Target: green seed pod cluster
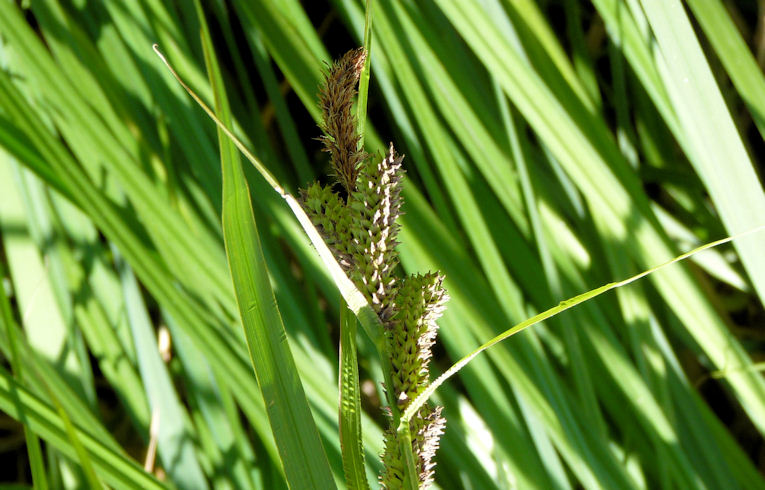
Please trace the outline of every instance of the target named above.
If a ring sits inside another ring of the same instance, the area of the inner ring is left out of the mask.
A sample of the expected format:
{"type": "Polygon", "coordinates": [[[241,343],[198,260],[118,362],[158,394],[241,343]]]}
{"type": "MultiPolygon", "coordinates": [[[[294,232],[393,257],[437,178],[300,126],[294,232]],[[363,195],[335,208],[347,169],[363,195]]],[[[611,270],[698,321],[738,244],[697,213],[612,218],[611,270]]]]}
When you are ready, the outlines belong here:
{"type": "Polygon", "coordinates": [[[301,191],[301,200],[307,213],[340,264],[346,272],[352,269],[351,245],[351,218],[344,200],[339,196],[328,186],[323,186],[315,182],[306,189],[301,191]]]}
{"type": "Polygon", "coordinates": [[[393,295],[396,289],[395,267],[399,263],[396,249],[399,226],[396,220],[400,214],[401,202],[400,194],[403,171],[401,167],[403,156],[398,155],[391,144],[388,155],[375,164],[370,160],[365,161],[359,172],[354,191],[345,200],[333,192],[331,187],[314,183],[301,193],[304,208],[342,266],[375,310],[385,325],[393,314],[393,295]]]}
{"type": "MultiPolygon", "coordinates": [[[[448,296],[442,286],[443,276],[437,273],[409,276],[398,280],[395,270],[398,263],[397,242],[399,227],[397,220],[401,214],[402,156],[398,155],[391,144],[386,155],[376,163],[358,148],[357,123],[351,112],[352,98],[366,54],[363,50],[353,50],[331,66],[320,95],[323,120],[320,126],[325,134],[320,138],[330,155],[334,175],[347,193],[346,198],[336,194],[331,187],[314,183],[301,193],[303,207],[346,272],[377,313],[385,329],[387,357],[391,364],[392,386],[384,387],[393,395],[398,411],[403,412],[411,402],[429,383],[429,364],[437,330],[436,320],[441,316],[448,296]]],[[[433,481],[434,458],[445,423],[440,407],[431,407],[425,404],[410,421],[411,441],[420,488],[427,488],[433,481]]],[[[389,408],[390,424],[385,433],[384,468],[379,480],[384,489],[402,488],[406,465],[392,412],[389,408]]]]}
{"type": "MultiPolygon", "coordinates": [[[[412,453],[414,454],[420,489],[427,489],[433,482],[435,463],[433,459],[439,446],[440,438],[443,432],[446,420],[441,416],[442,406],[432,407],[425,405],[419,409],[410,422],[410,433],[412,437],[412,453]]],[[[382,456],[383,468],[380,478],[380,484],[383,489],[397,490],[404,488],[404,474],[406,463],[400,452],[399,434],[397,434],[394,427],[390,426],[384,431],[384,451],[382,456]]]]}
{"type": "Polygon", "coordinates": [[[397,155],[391,143],[387,156],[376,165],[368,161],[362,168],[356,184],[356,191],[352,193],[348,201],[348,207],[351,217],[351,242],[352,256],[356,265],[350,272],[351,278],[365,294],[375,310],[385,323],[392,314],[391,295],[394,291],[396,281],[393,273],[398,261],[396,249],[399,226],[395,221],[400,214],[401,201],[400,194],[403,171],[401,164],[404,157],[397,155]]]}
{"type": "MultiPolygon", "coordinates": [[[[392,365],[394,391],[399,409],[403,412],[409,405],[429,384],[429,362],[438,327],[436,321],[443,312],[448,296],[442,286],[443,276],[437,273],[429,273],[422,275],[410,275],[400,282],[395,295],[394,306],[395,313],[386,330],[389,354],[392,365]]],[[[412,437],[412,451],[416,458],[415,462],[421,488],[427,488],[432,482],[434,464],[433,460],[446,421],[441,415],[441,408],[424,405],[410,421],[410,433],[412,437]]],[[[381,478],[382,488],[402,488],[405,462],[400,452],[399,434],[390,426],[385,432],[385,447],[383,455],[384,468],[381,478]]]]}
{"type": "Polygon", "coordinates": [[[395,296],[395,314],[386,333],[395,375],[393,379],[394,387],[400,410],[405,410],[411,400],[417,396],[429,384],[428,367],[431,356],[431,348],[435,341],[437,330],[436,320],[441,316],[448,297],[442,286],[443,276],[436,273],[428,273],[423,275],[412,275],[402,280],[395,296]]]}

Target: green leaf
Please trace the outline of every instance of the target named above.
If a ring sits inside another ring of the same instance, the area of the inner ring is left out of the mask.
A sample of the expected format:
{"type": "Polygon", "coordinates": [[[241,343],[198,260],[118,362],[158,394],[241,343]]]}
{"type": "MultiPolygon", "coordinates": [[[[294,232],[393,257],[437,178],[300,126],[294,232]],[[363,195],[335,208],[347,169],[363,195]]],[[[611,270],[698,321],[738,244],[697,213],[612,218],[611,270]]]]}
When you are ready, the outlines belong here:
{"type": "Polygon", "coordinates": [[[340,348],[340,366],[339,381],[340,387],[339,432],[343,461],[343,466],[347,489],[368,489],[369,485],[366,477],[362,437],[360,389],[356,343],[356,317],[347,307],[343,301],[341,305],[340,348]]]}
{"type": "MultiPolygon", "coordinates": [[[[294,488],[334,488],[334,481],[288,344],[284,327],[273,293],[253,213],[249,190],[235,146],[224,132],[219,130],[223,186],[223,211],[222,220],[224,239],[229,266],[250,357],[261,390],[288,484],[294,488]]],[[[204,39],[211,81],[214,88],[216,104],[224,122],[231,118],[217,67],[211,56],[211,47],[208,39],[204,39]]]]}
{"type": "Polygon", "coordinates": [[[480,347],[458,361],[426,388],[407,408],[401,419],[401,424],[411,419],[413,415],[428,399],[438,387],[447,379],[455,374],[479,354],[489,348],[529,327],[555,316],[564,311],[581,304],[609,291],[629,284],[668,266],[674,264],[705,250],[763,230],[765,229],[765,224],[732,237],[728,237],[708,243],[680,255],[664,263],[642,272],[624,280],[610,283],[568,299],[561,301],[560,304],[521,322],[485,343],[480,347]]]}
{"type": "MultiPolygon", "coordinates": [[[[761,209],[765,209],[765,195],[755,170],[705,57],[681,2],[677,0],[644,0],[643,9],[657,43],[660,70],[684,137],[693,149],[688,157],[708,190],[729,233],[736,234],[764,223],[761,209]]],[[[721,54],[723,60],[737,59],[742,68],[730,71],[741,88],[743,97],[748,101],[756,122],[762,123],[762,110],[765,106],[761,91],[765,86],[761,72],[756,75],[752,73],[754,61],[749,53],[745,53],[729,18],[717,0],[713,0],[705,7],[697,5],[697,10],[707,22],[707,31],[721,49],[724,41],[730,47],[721,54]],[[720,22],[719,27],[709,26],[709,16],[717,12],[715,23],[720,22]]],[[[744,241],[735,245],[761,300],[765,301],[765,258],[762,252],[765,241],[761,239],[744,241]]],[[[765,425],[757,423],[759,430],[765,434],[765,425]]]]}

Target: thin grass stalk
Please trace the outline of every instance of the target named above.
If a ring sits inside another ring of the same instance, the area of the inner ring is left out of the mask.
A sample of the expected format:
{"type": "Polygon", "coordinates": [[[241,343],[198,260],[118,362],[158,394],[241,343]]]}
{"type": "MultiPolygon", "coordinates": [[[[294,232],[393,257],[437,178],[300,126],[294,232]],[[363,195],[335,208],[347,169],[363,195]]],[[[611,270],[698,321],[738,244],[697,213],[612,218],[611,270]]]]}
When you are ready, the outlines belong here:
{"type": "Polygon", "coordinates": [[[519,323],[485,343],[455,363],[432,383],[414,400],[401,417],[400,430],[424,404],[437,388],[466,365],[480,353],[493,346],[533,325],[553,317],[564,311],[579,305],[609,291],[629,284],[657,271],[688,258],[700,252],[747,236],[765,230],[765,224],[738,234],[708,243],[693,249],[659,265],[623,280],[610,283],[560,302],[557,306],[553,307],[519,323]]]}
{"type": "MultiPolygon", "coordinates": [[[[339,389],[340,396],[339,407],[339,417],[341,450],[347,487],[351,489],[369,489],[369,484],[366,477],[364,459],[364,449],[362,440],[361,407],[356,340],[356,318],[341,297],[340,304],[341,321],[340,326],[340,360],[339,389]]],[[[365,21],[364,50],[366,54],[360,76],[359,91],[357,104],[358,148],[363,152],[370,71],[371,19],[371,0],[367,0],[365,21]]]]}

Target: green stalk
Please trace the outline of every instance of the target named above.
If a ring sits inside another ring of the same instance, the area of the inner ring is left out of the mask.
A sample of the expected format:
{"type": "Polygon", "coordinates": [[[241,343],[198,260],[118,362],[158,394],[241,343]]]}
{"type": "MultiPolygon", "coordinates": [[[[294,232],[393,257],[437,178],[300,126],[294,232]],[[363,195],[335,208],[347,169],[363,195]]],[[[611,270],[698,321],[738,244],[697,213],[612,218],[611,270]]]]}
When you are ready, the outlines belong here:
{"type": "Polygon", "coordinates": [[[417,490],[419,486],[418,483],[418,477],[415,468],[415,461],[411,441],[412,439],[408,420],[404,423],[402,418],[397,431],[400,436],[398,439],[399,441],[399,449],[404,456],[407,466],[407,470],[404,475],[404,488],[411,490],[417,490]]]}
{"type": "MultiPolygon", "coordinates": [[[[339,378],[340,406],[339,415],[341,452],[347,488],[352,489],[369,489],[369,484],[366,477],[362,436],[361,411],[356,340],[356,317],[341,296],[340,305],[341,320],[340,331],[340,369],[339,378]]],[[[363,149],[370,70],[370,60],[369,53],[371,38],[371,0],[367,0],[365,23],[364,46],[367,54],[360,77],[357,108],[357,119],[360,138],[359,145],[363,149]]],[[[382,351],[379,353],[384,367],[385,361],[382,351]]]]}
{"type": "Polygon", "coordinates": [[[741,233],[705,244],[652,268],[635,275],[627,279],[610,283],[560,302],[560,304],[521,322],[485,343],[455,363],[431,384],[416,398],[410,404],[400,419],[398,431],[408,427],[408,423],[419,408],[423,406],[439,386],[459,371],[480,353],[517,333],[525,329],[609,291],[629,284],[668,266],[686,259],[698,253],[760,231],[765,230],[765,224],[741,233]]]}
{"type": "MultiPolygon", "coordinates": [[[[373,0],[366,0],[364,36],[364,47],[366,51],[366,59],[359,80],[359,84],[357,108],[357,121],[360,137],[359,144],[363,148],[364,143],[369,83],[371,71],[370,67],[371,59],[372,29],[372,8],[373,0]]],[[[400,414],[393,390],[391,367],[389,362],[385,342],[380,345],[376,344],[380,357],[386,385],[386,394],[391,411],[394,426],[400,426],[400,414]]],[[[414,490],[418,488],[418,480],[412,447],[411,435],[407,423],[406,430],[401,434],[400,443],[400,449],[407,464],[407,470],[405,476],[405,485],[414,490]]]]}

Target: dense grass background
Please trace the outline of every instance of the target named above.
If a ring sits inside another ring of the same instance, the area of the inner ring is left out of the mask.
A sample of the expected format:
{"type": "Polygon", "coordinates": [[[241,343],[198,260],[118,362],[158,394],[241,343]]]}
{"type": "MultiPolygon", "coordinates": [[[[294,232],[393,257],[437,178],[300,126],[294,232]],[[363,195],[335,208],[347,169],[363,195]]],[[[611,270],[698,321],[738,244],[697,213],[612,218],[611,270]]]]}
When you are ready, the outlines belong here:
{"type": "MultiPolygon", "coordinates": [[[[198,487],[275,488],[284,485],[283,469],[248,355],[223,244],[221,163],[235,158],[224,144],[219,151],[215,127],[175,83],[150,48],[155,41],[202,99],[213,101],[200,34],[208,27],[237,132],[290,193],[326,176],[327,156],[319,151],[316,96],[324,63],[360,44],[364,21],[361,1],[299,2],[295,0],[138,2],[32,1],[30,9],[5,0],[0,3],[0,269],[3,281],[0,297],[0,388],[2,481],[27,483],[45,476],[52,487],[106,484],[116,487],[198,487]],[[144,473],[152,414],[159,412],[156,470],[144,473]],[[172,349],[157,349],[157,338],[169,333],[172,349]]],[[[765,198],[761,184],[765,106],[763,2],[707,0],[378,1],[374,2],[371,87],[366,141],[370,151],[380,151],[389,140],[408,158],[401,252],[404,271],[443,270],[452,300],[442,320],[434,374],[510,326],[568,297],[653,266],[701,243],[765,223],[765,198]]],[[[765,385],[760,362],[765,352],[765,235],[757,234],[667,269],[514,336],[473,361],[435,394],[448,422],[438,457],[437,484],[444,488],[626,488],[765,488],[765,385]]],[[[335,479],[342,480],[337,424],[339,294],[286,205],[253,168],[245,165],[263,255],[298,372],[335,479]]],[[[379,469],[382,381],[370,342],[359,335],[365,438],[370,479],[379,469]]]]}

